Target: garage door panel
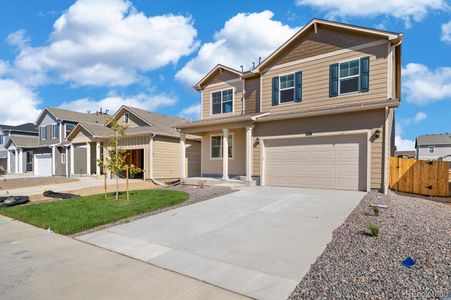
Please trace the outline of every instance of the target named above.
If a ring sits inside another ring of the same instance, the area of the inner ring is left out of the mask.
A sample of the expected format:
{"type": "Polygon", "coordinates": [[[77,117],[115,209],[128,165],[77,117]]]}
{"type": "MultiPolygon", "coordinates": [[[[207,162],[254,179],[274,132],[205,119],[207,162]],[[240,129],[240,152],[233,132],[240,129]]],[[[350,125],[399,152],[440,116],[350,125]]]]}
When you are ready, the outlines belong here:
{"type": "Polygon", "coordinates": [[[366,190],[366,164],[367,160],[366,151],[366,135],[348,135],[344,136],[321,137],[275,140],[265,140],[265,185],[320,188],[354,190],[366,190]]]}
{"type": "Polygon", "coordinates": [[[34,157],[34,175],[39,176],[52,176],[52,157],[50,153],[43,153],[39,154],[35,154],[34,157]]]}

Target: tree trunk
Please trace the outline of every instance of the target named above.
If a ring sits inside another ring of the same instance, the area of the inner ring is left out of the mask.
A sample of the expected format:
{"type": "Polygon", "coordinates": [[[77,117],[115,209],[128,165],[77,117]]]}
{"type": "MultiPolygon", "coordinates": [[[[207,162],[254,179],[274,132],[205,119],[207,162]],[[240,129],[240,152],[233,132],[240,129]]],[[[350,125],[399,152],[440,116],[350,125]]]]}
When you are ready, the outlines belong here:
{"type": "Polygon", "coordinates": [[[107,193],[108,195],[107,188],[107,173],[104,173],[104,186],[105,200],[107,200],[107,193]]]}
{"type": "MultiPolygon", "coordinates": [[[[117,165],[118,159],[118,135],[117,131],[115,131],[115,136],[116,140],[115,149],[116,163],[117,165]]],[[[119,173],[117,173],[116,176],[116,200],[119,200],[119,173]]]]}
{"type": "Polygon", "coordinates": [[[130,166],[126,165],[126,194],[127,202],[129,202],[129,167],[130,166]]]}

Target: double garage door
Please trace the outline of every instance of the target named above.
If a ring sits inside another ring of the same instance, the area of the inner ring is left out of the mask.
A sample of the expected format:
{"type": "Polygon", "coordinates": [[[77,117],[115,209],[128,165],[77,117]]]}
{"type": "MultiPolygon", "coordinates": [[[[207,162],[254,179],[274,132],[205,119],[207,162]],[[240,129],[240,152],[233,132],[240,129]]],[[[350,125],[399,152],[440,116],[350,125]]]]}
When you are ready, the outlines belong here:
{"type": "Polygon", "coordinates": [[[319,137],[289,138],[287,139],[268,139],[264,141],[265,145],[264,162],[264,184],[270,186],[281,186],[315,188],[353,190],[360,190],[365,191],[367,184],[367,147],[366,134],[350,135],[319,137]]]}

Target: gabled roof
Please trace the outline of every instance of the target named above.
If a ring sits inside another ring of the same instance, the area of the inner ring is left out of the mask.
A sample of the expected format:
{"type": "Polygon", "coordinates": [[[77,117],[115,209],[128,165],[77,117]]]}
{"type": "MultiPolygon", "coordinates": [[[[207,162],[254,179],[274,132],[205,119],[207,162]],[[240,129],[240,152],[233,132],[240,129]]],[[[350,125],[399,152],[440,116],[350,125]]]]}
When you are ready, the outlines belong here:
{"type": "Polygon", "coordinates": [[[402,41],[402,33],[391,32],[363,27],[361,26],[353,25],[332,21],[314,18],[277,49],[260,63],[253,71],[255,73],[260,73],[263,68],[278,54],[284,49],[289,46],[312,27],[316,30],[318,25],[324,25],[364,33],[368,33],[374,35],[379,36],[393,43],[397,43],[402,41]]]}
{"type": "Polygon", "coordinates": [[[95,138],[99,138],[109,136],[114,134],[114,130],[102,124],[79,122],[76,126],[70,133],[66,138],[66,139],[70,141],[71,140],[75,137],[82,128],[84,129],[95,138]]]}
{"type": "Polygon", "coordinates": [[[7,149],[12,142],[16,147],[17,148],[35,148],[40,147],[37,136],[29,136],[15,135],[11,135],[6,142],[4,147],[7,149]]]}
{"type": "Polygon", "coordinates": [[[221,64],[217,64],[213,69],[202,78],[199,82],[195,84],[194,88],[197,90],[199,90],[202,83],[209,79],[215,72],[217,70],[221,71],[222,70],[226,70],[233,73],[238,74],[236,75],[240,76],[244,73],[239,71],[221,64]]]}
{"type": "Polygon", "coordinates": [[[416,140],[416,148],[417,146],[428,145],[450,145],[451,147],[451,134],[447,133],[445,134],[440,134],[422,135],[417,137],[416,140]]]}
{"type": "Polygon", "coordinates": [[[6,131],[29,132],[32,133],[37,133],[38,131],[38,129],[36,125],[32,123],[25,123],[16,126],[10,125],[0,124],[0,129],[6,131]]]}
{"type": "Polygon", "coordinates": [[[101,113],[82,113],[68,110],[64,109],[49,107],[45,107],[41,112],[36,120],[35,124],[39,124],[40,121],[47,111],[51,115],[56,119],[62,121],[74,122],[76,123],[80,122],[91,123],[105,124],[108,119],[108,115],[101,113]]]}

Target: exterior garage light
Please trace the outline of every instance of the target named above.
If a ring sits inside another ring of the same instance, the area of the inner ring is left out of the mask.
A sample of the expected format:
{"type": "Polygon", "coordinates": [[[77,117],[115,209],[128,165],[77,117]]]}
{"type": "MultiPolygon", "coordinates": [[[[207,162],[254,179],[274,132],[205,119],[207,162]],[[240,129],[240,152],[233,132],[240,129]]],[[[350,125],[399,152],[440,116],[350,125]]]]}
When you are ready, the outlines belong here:
{"type": "Polygon", "coordinates": [[[378,128],[375,132],[375,137],[378,138],[380,137],[380,134],[381,132],[378,128]]]}

